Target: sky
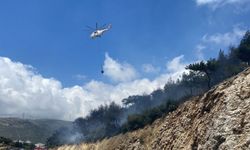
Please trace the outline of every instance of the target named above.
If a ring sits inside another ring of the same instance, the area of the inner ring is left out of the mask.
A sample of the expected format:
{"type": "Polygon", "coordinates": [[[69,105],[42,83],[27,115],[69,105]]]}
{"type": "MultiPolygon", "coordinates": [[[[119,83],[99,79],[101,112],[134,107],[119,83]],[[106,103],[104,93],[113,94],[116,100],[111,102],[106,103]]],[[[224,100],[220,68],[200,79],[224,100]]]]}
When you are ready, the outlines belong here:
{"type": "Polygon", "coordinates": [[[51,118],[69,120],[73,120],[77,117],[85,117],[90,110],[114,101],[120,105],[122,99],[132,95],[150,94],[154,90],[161,88],[171,79],[176,80],[184,71],[187,64],[216,57],[220,48],[226,52],[229,46],[238,44],[240,40],[250,25],[250,0],[141,0],[104,0],[77,0],[73,1],[67,0],[0,0],[0,115],[21,116],[26,113],[26,117],[43,118],[51,118]],[[112,28],[101,37],[93,40],[89,36],[91,32],[85,26],[95,27],[96,21],[100,27],[105,24],[112,24],[112,28]],[[100,74],[103,68],[105,74],[100,74]]]}

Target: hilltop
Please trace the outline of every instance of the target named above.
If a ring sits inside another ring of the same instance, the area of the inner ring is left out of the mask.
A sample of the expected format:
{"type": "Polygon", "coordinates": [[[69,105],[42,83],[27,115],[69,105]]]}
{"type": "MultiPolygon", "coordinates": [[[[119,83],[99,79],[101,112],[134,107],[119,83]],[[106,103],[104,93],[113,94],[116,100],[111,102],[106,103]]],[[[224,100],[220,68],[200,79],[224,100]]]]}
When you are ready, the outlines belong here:
{"type": "Polygon", "coordinates": [[[250,149],[250,67],[241,73],[229,79],[214,87],[203,95],[194,97],[179,106],[178,109],[159,119],[158,119],[151,125],[146,126],[145,128],[123,134],[118,135],[111,138],[102,140],[98,142],[94,143],[75,145],[63,146],[55,149],[61,150],[74,149],[81,149],[92,150],[90,149],[102,150],[125,149],[130,150],[135,149],[139,150],[152,149],[195,149],[250,149]]]}

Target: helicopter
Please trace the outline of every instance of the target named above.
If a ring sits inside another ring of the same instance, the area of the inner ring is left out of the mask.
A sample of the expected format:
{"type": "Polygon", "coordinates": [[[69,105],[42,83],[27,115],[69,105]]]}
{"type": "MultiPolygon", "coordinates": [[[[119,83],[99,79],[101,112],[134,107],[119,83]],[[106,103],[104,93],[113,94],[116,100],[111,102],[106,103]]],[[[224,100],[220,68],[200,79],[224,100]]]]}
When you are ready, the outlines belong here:
{"type": "Polygon", "coordinates": [[[96,28],[95,29],[89,26],[86,26],[87,28],[93,31],[90,35],[90,38],[94,39],[98,37],[101,37],[104,33],[105,32],[111,29],[112,25],[110,24],[106,26],[106,25],[101,26],[103,27],[98,28],[98,24],[96,22],[96,28]]]}

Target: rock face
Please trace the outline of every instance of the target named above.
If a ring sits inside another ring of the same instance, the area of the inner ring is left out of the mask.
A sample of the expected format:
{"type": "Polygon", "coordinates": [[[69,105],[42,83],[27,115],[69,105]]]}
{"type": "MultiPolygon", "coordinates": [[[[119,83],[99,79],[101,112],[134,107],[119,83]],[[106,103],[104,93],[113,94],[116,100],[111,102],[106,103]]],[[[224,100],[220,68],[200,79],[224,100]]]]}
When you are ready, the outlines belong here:
{"type": "Polygon", "coordinates": [[[99,142],[91,144],[86,144],[63,146],[56,149],[61,150],[72,150],[76,149],[99,150],[152,150],[164,150],[162,149],[171,150],[169,149],[178,150],[182,149],[193,150],[215,150],[219,149],[226,150],[250,150],[250,69],[247,69],[236,76],[225,81],[212,89],[203,95],[198,97],[195,97],[181,105],[177,110],[160,119],[156,120],[152,125],[148,126],[143,129],[121,135],[118,135],[109,139],[105,139],[99,142]]]}

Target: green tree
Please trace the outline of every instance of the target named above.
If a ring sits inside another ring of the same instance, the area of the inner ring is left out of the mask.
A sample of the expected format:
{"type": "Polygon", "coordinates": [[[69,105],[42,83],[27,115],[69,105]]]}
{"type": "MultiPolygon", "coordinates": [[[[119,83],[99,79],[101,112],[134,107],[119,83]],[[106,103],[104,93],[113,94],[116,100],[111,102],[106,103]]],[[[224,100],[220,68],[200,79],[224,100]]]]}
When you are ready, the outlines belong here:
{"type": "Polygon", "coordinates": [[[250,63],[250,31],[247,31],[244,36],[240,43],[239,47],[238,48],[238,56],[243,62],[247,62],[248,66],[250,63]]]}
{"type": "Polygon", "coordinates": [[[192,96],[197,94],[204,90],[205,90],[206,87],[204,87],[204,82],[206,85],[206,78],[205,78],[202,76],[201,76],[195,72],[193,71],[188,72],[190,73],[185,73],[182,75],[182,79],[181,83],[187,90],[186,96],[187,95],[192,96]]]}
{"type": "Polygon", "coordinates": [[[212,81],[211,77],[214,72],[215,71],[217,67],[217,63],[216,59],[211,59],[206,62],[202,61],[201,62],[188,65],[186,68],[187,69],[200,73],[204,73],[206,75],[207,79],[207,85],[210,90],[211,86],[211,79],[212,81]]]}
{"type": "Polygon", "coordinates": [[[225,55],[224,51],[220,49],[217,60],[218,60],[219,63],[225,64],[227,60],[227,56],[225,55]]]}

